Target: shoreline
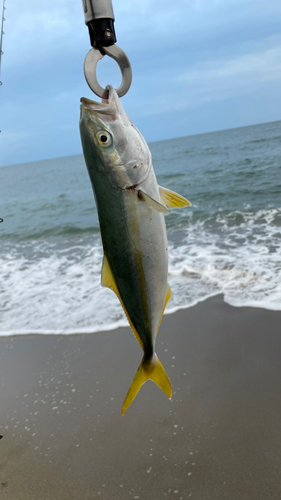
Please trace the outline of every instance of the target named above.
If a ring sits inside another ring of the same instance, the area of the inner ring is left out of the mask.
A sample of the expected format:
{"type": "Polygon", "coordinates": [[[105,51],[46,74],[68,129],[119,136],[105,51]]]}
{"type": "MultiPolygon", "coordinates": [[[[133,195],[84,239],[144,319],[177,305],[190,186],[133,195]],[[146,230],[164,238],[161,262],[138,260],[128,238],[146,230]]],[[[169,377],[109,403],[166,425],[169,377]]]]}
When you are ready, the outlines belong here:
{"type": "MultiPolygon", "coordinates": [[[[57,331],[57,332],[30,331],[15,333],[0,333],[0,338],[20,337],[41,336],[63,336],[61,337],[68,336],[91,335],[106,333],[107,332],[114,332],[120,329],[128,328],[130,331],[130,328],[127,319],[124,319],[124,324],[115,324],[111,327],[102,327],[102,325],[96,329],[82,330],[78,331],[66,332],[57,331]]],[[[163,318],[167,316],[173,315],[179,313],[177,312],[186,311],[210,300],[214,298],[219,297],[226,306],[237,309],[241,309],[258,310],[271,312],[276,313],[281,313],[281,310],[271,309],[259,306],[237,306],[224,301],[223,294],[224,293],[218,292],[188,306],[184,306],[176,307],[170,311],[165,311],[163,318]]]]}
{"type": "Polygon", "coordinates": [[[172,383],[173,395],[171,402],[150,380],[143,386],[125,415],[121,416],[122,404],[142,357],[142,350],[128,327],[88,334],[37,334],[0,337],[0,435],[0,486],[1,500],[30,500],[59,498],[63,500],[117,499],[132,498],[160,500],[169,495],[185,500],[189,497],[202,500],[271,500],[281,497],[281,416],[280,393],[281,311],[231,306],[223,302],[221,294],[190,307],[164,315],[157,339],[156,351],[172,383]]]}

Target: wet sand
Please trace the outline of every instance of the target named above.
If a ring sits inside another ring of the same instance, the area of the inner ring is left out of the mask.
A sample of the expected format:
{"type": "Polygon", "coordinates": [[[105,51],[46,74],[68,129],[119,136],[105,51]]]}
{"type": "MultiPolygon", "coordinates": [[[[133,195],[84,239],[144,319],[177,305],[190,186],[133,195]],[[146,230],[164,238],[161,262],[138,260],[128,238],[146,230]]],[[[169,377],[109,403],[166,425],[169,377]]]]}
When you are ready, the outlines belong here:
{"type": "Polygon", "coordinates": [[[25,336],[0,338],[0,434],[4,436],[0,441],[0,496],[1,500],[151,499],[158,500],[165,498],[205,500],[276,500],[281,498],[281,313],[259,309],[230,307],[218,296],[191,308],[164,317],[157,340],[157,352],[171,380],[174,392],[171,402],[151,381],[145,384],[123,418],[121,412],[123,401],[142,357],[142,350],[128,328],[91,335],[61,336],[25,336]]]}

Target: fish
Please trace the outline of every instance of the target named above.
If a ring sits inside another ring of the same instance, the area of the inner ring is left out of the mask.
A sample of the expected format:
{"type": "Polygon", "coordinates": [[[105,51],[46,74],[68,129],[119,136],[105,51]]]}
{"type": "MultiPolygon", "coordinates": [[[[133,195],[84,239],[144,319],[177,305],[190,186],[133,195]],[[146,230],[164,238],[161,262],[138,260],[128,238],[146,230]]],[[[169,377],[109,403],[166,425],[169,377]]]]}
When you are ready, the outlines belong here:
{"type": "Polygon", "coordinates": [[[170,212],[170,208],[191,206],[190,201],[171,190],[159,186],[154,172],[150,150],[144,138],[127,115],[114,88],[108,85],[102,102],[96,102],[86,98],[81,98],[80,113],[80,133],[84,156],[95,198],[98,214],[104,254],[101,275],[101,283],[115,292],[123,308],[133,332],[143,350],[143,357],[123,404],[122,413],[123,416],[143,384],[149,379],[155,382],[171,400],[172,394],[171,383],[155,351],[156,338],[166,305],[172,295],[168,282],[168,246],[164,214],[170,212]]]}

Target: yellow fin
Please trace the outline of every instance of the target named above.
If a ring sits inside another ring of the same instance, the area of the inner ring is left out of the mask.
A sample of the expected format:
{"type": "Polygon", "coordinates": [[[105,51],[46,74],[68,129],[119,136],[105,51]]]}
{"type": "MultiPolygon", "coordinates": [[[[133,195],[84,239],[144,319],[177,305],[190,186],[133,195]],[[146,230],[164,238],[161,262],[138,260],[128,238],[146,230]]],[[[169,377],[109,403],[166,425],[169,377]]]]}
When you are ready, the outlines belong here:
{"type": "Polygon", "coordinates": [[[147,361],[143,358],[141,363],[137,371],[132,384],[128,392],[123,405],[122,411],[122,415],[124,415],[127,409],[135,398],[141,387],[147,380],[153,380],[163,391],[171,400],[172,394],[172,389],[171,384],[163,366],[155,353],[154,356],[151,360],[147,361]]]}
{"type": "Polygon", "coordinates": [[[163,201],[167,207],[172,208],[179,208],[189,206],[191,206],[191,204],[187,199],[173,191],[163,187],[159,186],[160,194],[161,197],[163,201]]]}
{"type": "Polygon", "coordinates": [[[104,255],[102,266],[101,281],[102,285],[111,289],[115,292],[119,299],[120,301],[119,294],[117,287],[116,282],[112,273],[110,265],[107,257],[104,255]]]}
{"type": "Polygon", "coordinates": [[[158,202],[145,193],[141,190],[139,190],[138,193],[139,198],[146,202],[150,207],[161,213],[169,213],[170,211],[162,204],[158,202]]]}
{"type": "Polygon", "coordinates": [[[159,323],[157,331],[157,335],[158,333],[158,331],[163,317],[166,306],[172,295],[171,289],[169,285],[167,285],[167,290],[166,294],[165,301],[161,317],[159,323]]]}
{"type": "Polygon", "coordinates": [[[133,324],[127,311],[124,304],[120,294],[113,274],[107,257],[105,253],[104,255],[102,267],[101,280],[102,285],[109,288],[114,291],[114,292],[117,296],[122,306],[127,318],[131,328],[136,338],[140,344],[143,349],[143,343],[133,324]]]}

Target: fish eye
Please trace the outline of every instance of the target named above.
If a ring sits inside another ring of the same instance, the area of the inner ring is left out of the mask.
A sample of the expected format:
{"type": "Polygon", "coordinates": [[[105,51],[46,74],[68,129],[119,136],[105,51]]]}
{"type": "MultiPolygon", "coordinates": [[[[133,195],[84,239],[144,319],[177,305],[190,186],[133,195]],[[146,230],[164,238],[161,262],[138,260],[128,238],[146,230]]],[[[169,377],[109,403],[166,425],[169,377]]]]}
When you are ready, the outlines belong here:
{"type": "Polygon", "coordinates": [[[102,146],[107,147],[111,145],[112,143],[112,138],[110,134],[106,131],[99,131],[96,135],[96,137],[98,141],[102,146]]]}

